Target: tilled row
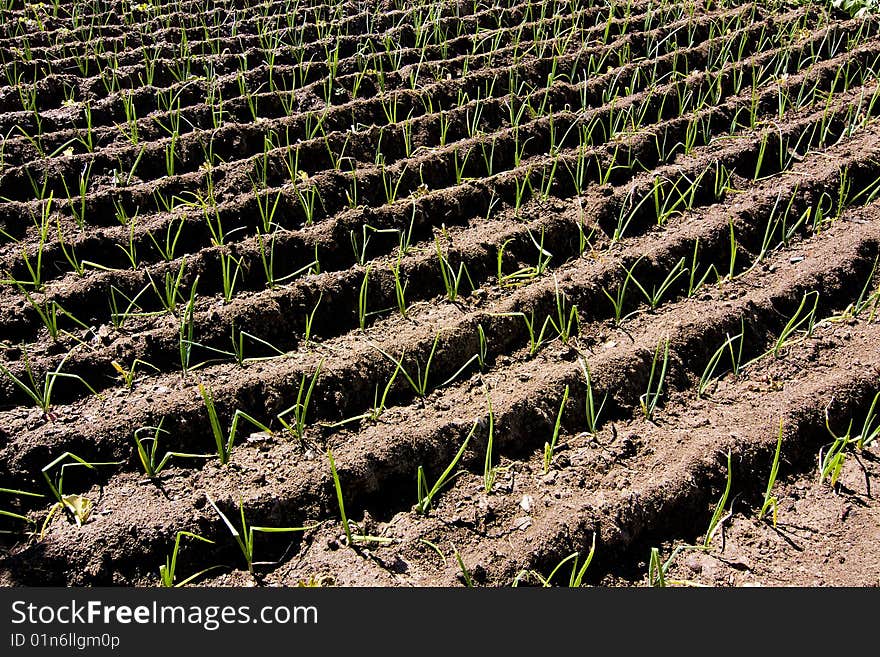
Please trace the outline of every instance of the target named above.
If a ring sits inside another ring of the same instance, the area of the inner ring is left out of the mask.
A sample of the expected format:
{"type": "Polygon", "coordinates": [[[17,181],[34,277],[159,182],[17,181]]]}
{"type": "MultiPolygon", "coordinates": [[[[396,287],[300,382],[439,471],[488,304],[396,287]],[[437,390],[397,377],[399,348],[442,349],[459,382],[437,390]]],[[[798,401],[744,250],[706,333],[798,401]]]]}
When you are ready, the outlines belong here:
{"type": "MultiPolygon", "coordinates": [[[[544,353],[536,360],[520,360],[444,390],[426,404],[390,409],[380,422],[351,433],[331,433],[324,446],[332,448],[349,510],[354,514],[365,508],[385,519],[409,506],[414,465],[421,464],[434,478],[448,464],[471,429],[475,429],[461,465],[476,472],[482,464],[488,437],[485,387],[492,399],[497,455],[504,460],[535,452],[553,431],[554,418],[564,386],[570,386],[569,409],[584,408],[583,370],[579,363],[567,361],[564,348],[559,357],[544,353]]],[[[723,304],[716,298],[686,300],[659,314],[640,316],[629,330],[635,342],[609,340],[587,357],[597,399],[609,393],[608,421],[629,419],[649,378],[650,359],[658,340],[668,340],[670,368],[667,376],[674,409],[676,395],[693,400],[693,385],[714,349],[747,320],[746,358],[772,345],[798,299],[813,289],[826,301],[825,309],[845,305],[878,254],[877,209],[872,205],[860,224],[840,223],[818,239],[798,264],[791,264],[790,254],[778,254],[768,261],[767,270],[753,270],[731,282],[723,304]],[[779,277],[787,269],[795,274],[786,280],[779,277]]],[[[167,499],[159,504],[160,491],[131,474],[117,474],[102,489],[105,500],[138,498],[141,507],[161,509],[164,527],[135,529],[115,522],[114,513],[98,517],[76,532],[77,556],[71,555],[70,525],[55,522],[38,550],[46,558],[34,560],[29,547],[7,564],[25,557],[37,572],[51,561],[53,543],[79,566],[73,570],[94,575],[99,582],[111,577],[130,582],[143,575],[144,562],[115,561],[114,554],[160,554],[175,531],[195,528],[209,538],[221,539],[224,527],[210,506],[205,507],[201,491],[208,490],[217,498],[239,489],[248,491],[241,501],[249,522],[264,525],[300,526],[310,519],[326,520],[335,516],[332,482],[324,459],[290,442],[264,438],[239,449],[230,466],[209,465],[196,471],[174,473],[163,486],[177,491],[190,490],[177,504],[167,499]],[[105,541],[112,549],[95,551],[91,539],[105,541]]],[[[859,323],[851,347],[862,359],[861,366],[848,372],[856,388],[865,391],[877,381],[876,350],[859,348],[876,339],[876,326],[859,323]]],[[[669,508],[640,505],[642,515],[616,537],[603,535],[603,541],[627,541],[647,530],[649,516],[659,518],[669,508]]],[[[782,354],[767,354],[746,369],[768,367],[788,357],[789,346],[782,354]]],[[[562,420],[566,431],[583,425],[581,412],[574,410],[562,420]]],[[[851,358],[849,345],[827,350],[831,358],[851,358]]],[[[538,549],[530,565],[541,566],[554,554],[538,549]]],[[[689,504],[705,499],[705,491],[685,501],[669,498],[664,505],[689,504]]],[[[822,384],[828,386],[825,369],[817,368],[808,375],[813,384],[823,372],[822,384]]],[[[651,493],[660,499],[670,491],[665,483],[651,493]]],[[[676,449],[674,444],[659,440],[657,449],[676,449]]],[[[222,549],[208,558],[226,558],[230,551],[222,549]]],[[[662,426],[666,409],[658,413],[662,426]]]]}
{"type": "MultiPolygon", "coordinates": [[[[228,306],[193,313],[190,332],[185,337],[183,318],[166,315],[163,326],[135,332],[134,337],[108,341],[64,356],[65,372],[83,377],[97,391],[114,385],[115,362],[137,369],[134,359],[139,359],[147,388],[154,383],[149,371],[179,368],[206,361],[251,358],[284,353],[301,346],[304,327],[330,340],[329,349],[350,339],[346,332],[373,323],[369,318],[379,310],[396,308],[399,280],[409,281],[408,305],[445,293],[443,279],[466,267],[469,286],[493,279],[503,290],[540,277],[542,253],[554,255],[545,271],[565,271],[551,264],[584,253],[588,245],[594,257],[609,247],[600,237],[587,244],[584,233],[595,226],[581,224],[585,212],[598,219],[617,217],[633,198],[649,198],[658,174],[668,180],[693,180],[706,175],[705,154],[696,154],[688,164],[637,177],[635,187],[628,186],[607,197],[589,198],[585,208],[558,206],[554,212],[528,224],[475,222],[476,226],[456,235],[444,250],[442,242],[398,260],[354,267],[346,272],[327,273],[292,287],[236,299],[228,306]],[[236,327],[253,326],[241,345],[248,348],[235,350],[236,327]],[[464,237],[467,245],[456,250],[453,245],[464,237]],[[441,271],[440,253],[449,266],[441,271]],[[186,346],[187,362],[183,362],[181,349],[186,346]]],[[[855,141],[865,146],[853,153],[850,141],[827,152],[843,154],[841,161],[829,166],[825,155],[810,155],[803,164],[790,160],[794,170],[782,179],[760,185],[744,201],[741,192],[724,203],[734,211],[726,220],[711,204],[717,182],[707,178],[693,196],[699,200],[687,206],[691,212],[715,217],[695,233],[684,224],[671,233],[672,248],[652,244],[653,234],[638,239],[651,246],[633,246],[630,253],[655,254],[640,265],[636,277],[647,285],[659,285],[678,261],[684,259],[691,271],[667,292],[671,295],[682,294],[684,280],[705,280],[713,268],[716,276],[742,270],[778,244],[822,228],[815,220],[824,211],[829,219],[842,209],[834,205],[851,194],[850,190],[871,184],[879,177],[872,160],[874,131],[869,129],[855,141]],[[783,211],[803,218],[808,211],[814,219],[783,228],[774,226],[783,211]],[[747,258],[731,253],[727,223],[734,227],[738,247],[751,255],[747,258]],[[816,190],[828,188],[824,196],[816,190]]],[[[626,255],[606,263],[600,271],[591,270],[585,287],[561,285],[562,293],[581,310],[582,319],[600,321],[636,308],[632,293],[619,309],[607,303],[604,290],[620,289],[622,274],[634,266],[635,256],[626,255]]],[[[522,322],[489,317],[465,322],[473,332],[479,324],[487,336],[502,336],[492,350],[512,348],[528,338],[522,322]]],[[[730,142],[724,151],[711,153],[715,165],[734,169],[761,144],[756,138],[752,143],[730,142]]],[[[552,314],[558,298],[555,284],[546,283],[527,305],[541,318],[552,314]]],[[[654,212],[646,219],[634,211],[629,232],[641,236],[660,219],[654,212]]],[[[434,370],[450,377],[461,365],[444,357],[446,340],[442,343],[434,370]]],[[[89,392],[87,386],[66,386],[56,397],[61,403],[89,392]]],[[[38,377],[58,366],[61,355],[30,365],[38,377]]],[[[522,311],[518,299],[478,314],[522,311]]],[[[423,338],[416,352],[426,359],[434,336],[423,338]]],[[[25,401],[22,391],[6,380],[9,398],[25,401]]],[[[805,126],[815,126],[825,118],[817,116],[805,118],[805,126]]],[[[805,127],[794,122],[785,133],[799,134],[805,127]]],[[[22,364],[9,366],[18,377],[26,377],[22,364]]],[[[458,301],[475,302],[462,291],[458,301]]],[[[29,345],[31,360],[40,355],[29,345]]],[[[371,365],[366,371],[383,372],[371,365]]],[[[864,193],[859,202],[870,200],[864,193]]]]}

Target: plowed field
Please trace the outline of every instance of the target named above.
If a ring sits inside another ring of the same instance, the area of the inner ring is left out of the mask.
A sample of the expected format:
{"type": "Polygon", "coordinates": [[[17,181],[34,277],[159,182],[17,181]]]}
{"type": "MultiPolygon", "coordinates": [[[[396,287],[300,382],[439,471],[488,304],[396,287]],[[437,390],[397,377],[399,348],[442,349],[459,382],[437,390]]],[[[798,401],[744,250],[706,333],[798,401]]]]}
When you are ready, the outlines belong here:
{"type": "Polygon", "coordinates": [[[878,473],[880,366],[880,20],[848,17],[818,4],[588,0],[416,2],[186,0],[136,3],[96,0],[79,3],[0,3],[0,517],[0,581],[7,585],[158,585],[163,564],[167,583],[298,585],[725,584],[877,584],[880,526],[871,483],[878,473]]]}

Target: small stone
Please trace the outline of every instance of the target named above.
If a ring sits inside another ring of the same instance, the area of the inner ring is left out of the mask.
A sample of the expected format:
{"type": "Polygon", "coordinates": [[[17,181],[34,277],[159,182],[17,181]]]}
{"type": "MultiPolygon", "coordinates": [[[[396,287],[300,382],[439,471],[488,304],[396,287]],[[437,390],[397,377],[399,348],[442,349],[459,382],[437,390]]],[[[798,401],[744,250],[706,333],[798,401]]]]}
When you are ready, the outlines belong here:
{"type": "Polygon", "coordinates": [[[533,505],[533,497],[527,494],[522,497],[519,506],[527,513],[529,513],[533,505]]]}
{"type": "Polygon", "coordinates": [[[524,516],[515,519],[512,523],[512,529],[524,530],[528,529],[532,525],[532,521],[528,516],[524,516]]]}

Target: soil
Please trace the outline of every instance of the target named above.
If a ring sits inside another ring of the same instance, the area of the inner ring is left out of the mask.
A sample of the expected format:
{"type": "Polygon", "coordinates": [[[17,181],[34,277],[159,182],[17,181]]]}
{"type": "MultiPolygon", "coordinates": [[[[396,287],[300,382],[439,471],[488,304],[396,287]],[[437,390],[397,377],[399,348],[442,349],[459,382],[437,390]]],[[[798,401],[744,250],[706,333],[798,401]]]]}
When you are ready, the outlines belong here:
{"type": "Polygon", "coordinates": [[[592,553],[581,583],[602,586],[657,585],[656,556],[666,584],[724,586],[877,586],[880,438],[860,444],[858,434],[880,410],[880,122],[880,21],[847,18],[817,6],[755,3],[556,2],[548,15],[527,3],[434,3],[429,36],[420,32],[427,9],[405,2],[313,4],[290,26],[279,1],[254,10],[183,0],[190,11],[109,1],[92,23],[104,48],[95,48],[79,18],[39,6],[0,10],[0,48],[8,81],[0,85],[0,509],[0,581],[5,586],[160,585],[159,567],[182,537],[175,579],[210,586],[519,586],[572,584],[592,553]],[[221,462],[206,397],[214,399],[223,444],[235,426],[227,463],[221,462]],[[250,569],[224,518],[255,537],[250,569]],[[135,439],[148,450],[165,466],[149,477],[135,439]],[[291,42],[269,63],[264,44],[275,37],[291,42]],[[81,518],[54,498],[51,486],[69,503],[89,506],[81,518]],[[839,473],[821,472],[841,443],[839,473]],[[33,63],[23,67],[20,29],[27,36],[33,63]],[[366,42],[386,39],[365,65],[366,42]],[[778,475],[767,492],[779,440],[778,475]],[[325,54],[339,46],[335,74],[325,54]]]}

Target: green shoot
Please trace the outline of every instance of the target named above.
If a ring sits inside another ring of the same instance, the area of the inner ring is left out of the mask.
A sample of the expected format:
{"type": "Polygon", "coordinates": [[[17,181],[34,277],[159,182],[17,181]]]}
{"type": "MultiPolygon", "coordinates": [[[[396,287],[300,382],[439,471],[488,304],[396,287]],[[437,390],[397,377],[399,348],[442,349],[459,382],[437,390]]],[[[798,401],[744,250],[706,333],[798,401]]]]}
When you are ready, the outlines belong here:
{"type": "Polygon", "coordinates": [[[569,396],[570,388],[566,385],[564,391],[562,400],[559,409],[553,431],[552,437],[550,442],[544,444],[543,470],[544,474],[548,474],[557,443],[561,427],[563,414],[569,396]]]}
{"type": "Polygon", "coordinates": [[[640,405],[645,418],[650,421],[652,420],[657,406],[662,395],[667,369],[669,353],[669,339],[658,342],[654,354],[646,393],[640,396],[640,405]],[[661,345],[665,342],[662,365],[655,384],[655,378],[661,345]]]}
{"type": "Polygon", "coordinates": [[[157,462],[158,453],[159,433],[168,434],[169,432],[162,428],[164,417],[157,426],[146,426],[135,430],[134,435],[138,456],[148,478],[155,479],[166,466],[171,457],[184,458],[211,458],[206,454],[194,454],[169,451],[157,462]],[[152,432],[152,436],[141,437],[141,432],[152,432]]]}
{"type": "Polygon", "coordinates": [[[166,563],[161,565],[159,569],[160,579],[161,586],[169,588],[185,586],[207,572],[214,569],[219,568],[219,566],[213,566],[198,572],[179,582],[175,582],[176,574],[177,559],[180,548],[181,538],[187,537],[211,544],[215,542],[197,534],[186,531],[179,531],[176,536],[173,550],[171,555],[166,558],[166,563]]]}
{"type": "Polygon", "coordinates": [[[783,434],[783,420],[780,419],[777,443],[775,452],[761,510],[758,515],[758,520],[762,520],[766,513],[772,509],[772,523],[775,528],[777,524],[777,515],[778,499],[771,495],[778,473],[783,434]]]}
{"type": "Polygon", "coordinates": [[[434,499],[443,487],[451,483],[458,473],[453,474],[454,470],[461,459],[469,442],[479,425],[479,421],[476,421],[456,454],[450,464],[443,472],[432,487],[428,488],[426,476],[423,467],[419,466],[417,473],[417,495],[418,501],[414,509],[420,514],[425,515],[431,507],[434,499]]]}
{"type": "Polygon", "coordinates": [[[704,549],[708,549],[713,538],[717,530],[722,526],[724,518],[723,516],[731,488],[732,482],[731,450],[728,450],[727,457],[727,481],[725,489],[716,507],[708,527],[703,544],[704,549]]]}
{"type": "Polygon", "coordinates": [[[353,534],[351,530],[351,524],[346,515],[341,485],[332,452],[328,448],[327,455],[331,469],[331,474],[334,484],[340,514],[348,547],[354,547],[359,543],[391,543],[392,539],[381,537],[358,534],[353,534]]]}
{"type": "Polygon", "coordinates": [[[221,425],[213,394],[213,390],[200,382],[197,387],[204,401],[216,447],[217,454],[222,465],[228,464],[237,434],[239,420],[243,418],[257,428],[269,434],[273,433],[268,427],[239,409],[234,412],[229,431],[225,435],[221,425]]]}
{"type": "Polygon", "coordinates": [[[210,495],[206,493],[206,497],[208,501],[218,514],[234,538],[245,559],[249,574],[254,575],[254,565],[264,565],[269,564],[273,562],[254,562],[254,532],[265,533],[279,533],[302,532],[315,528],[317,524],[301,527],[272,527],[252,526],[247,523],[242,500],[239,501],[240,518],[241,522],[240,529],[235,527],[229,519],[219,508],[210,495]]]}
{"type": "Polygon", "coordinates": [[[299,387],[296,403],[292,406],[279,413],[277,417],[286,430],[293,434],[300,441],[304,440],[306,428],[306,418],[308,409],[316,383],[324,362],[323,357],[319,362],[314,372],[309,381],[307,388],[306,383],[307,376],[303,372],[299,387]],[[293,414],[293,423],[289,422],[284,418],[291,413],[293,414]]]}

